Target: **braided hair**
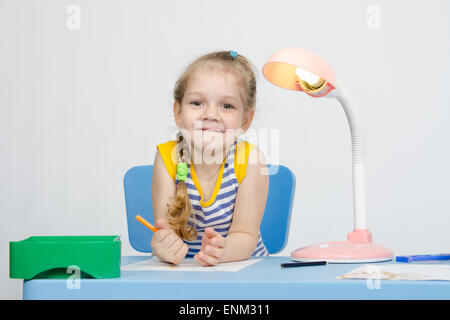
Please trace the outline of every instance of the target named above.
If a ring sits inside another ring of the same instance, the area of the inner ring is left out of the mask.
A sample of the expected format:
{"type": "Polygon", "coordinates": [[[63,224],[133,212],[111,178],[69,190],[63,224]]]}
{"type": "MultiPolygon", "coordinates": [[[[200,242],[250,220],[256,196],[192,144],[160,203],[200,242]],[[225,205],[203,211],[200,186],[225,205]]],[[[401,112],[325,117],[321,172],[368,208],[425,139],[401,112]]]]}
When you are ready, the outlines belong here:
{"type": "MultiPolygon", "coordinates": [[[[167,214],[168,222],[178,236],[189,241],[192,241],[196,239],[197,235],[195,228],[187,224],[191,211],[191,205],[187,191],[185,181],[181,180],[177,180],[177,185],[175,198],[171,198],[171,205],[168,204],[168,209],[167,214]]],[[[188,145],[180,130],[177,134],[177,164],[183,162],[190,164],[190,155],[188,145]]]]}

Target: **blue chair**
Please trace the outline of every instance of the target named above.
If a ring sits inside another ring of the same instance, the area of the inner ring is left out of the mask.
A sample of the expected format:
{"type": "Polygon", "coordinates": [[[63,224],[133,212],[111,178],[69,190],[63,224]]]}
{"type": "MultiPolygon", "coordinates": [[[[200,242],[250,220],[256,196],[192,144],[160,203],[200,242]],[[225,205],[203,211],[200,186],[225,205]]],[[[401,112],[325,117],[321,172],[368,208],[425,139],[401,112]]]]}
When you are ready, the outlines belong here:
{"type": "MultiPolygon", "coordinates": [[[[291,170],[284,166],[268,165],[269,173],[269,191],[265,210],[260,229],[263,240],[270,254],[277,253],[284,249],[287,242],[296,181],[295,176],[291,170]]],[[[129,240],[132,247],[136,250],[142,252],[151,252],[150,241],[151,243],[152,232],[135,219],[138,214],[153,224],[152,183],[153,165],[131,167],[126,173],[124,177],[124,187],[126,207],[129,240]]]]}

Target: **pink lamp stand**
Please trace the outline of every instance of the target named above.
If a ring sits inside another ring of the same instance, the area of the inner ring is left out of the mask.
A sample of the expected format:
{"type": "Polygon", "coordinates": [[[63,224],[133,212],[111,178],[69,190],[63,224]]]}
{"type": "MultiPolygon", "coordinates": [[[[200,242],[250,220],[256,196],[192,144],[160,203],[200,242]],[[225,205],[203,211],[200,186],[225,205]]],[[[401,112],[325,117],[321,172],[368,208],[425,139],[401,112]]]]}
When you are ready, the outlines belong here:
{"type": "Polygon", "coordinates": [[[392,259],[393,255],[392,251],[381,245],[372,242],[372,235],[368,229],[356,229],[347,235],[347,241],[337,241],[325,242],[312,245],[294,250],[291,254],[292,259],[298,261],[303,261],[307,262],[312,261],[327,261],[330,263],[367,263],[388,261],[392,259]]]}
{"type": "Polygon", "coordinates": [[[372,243],[372,236],[367,227],[367,210],[365,190],[365,147],[363,130],[356,106],[351,96],[336,76],[330,65],[323,59],[311,51],[301,48],[290,47],[281,49],[274,53],[263,67],[263,74],[266,79],[279,87],[291,90],[303,92],[314,98],[324,97],[337,99],[343,108],[350,128],[352,147],[353,201],[354,217],[354,231],[348,234],[347,241],[337,242],[326,242],[300,248],[292,252],[291,256],[294,260],[309,261],[325,260],[331,263],[352,263],[377,262],[391,260],[393,255],[390,250],[380,245],[372,243]]]}

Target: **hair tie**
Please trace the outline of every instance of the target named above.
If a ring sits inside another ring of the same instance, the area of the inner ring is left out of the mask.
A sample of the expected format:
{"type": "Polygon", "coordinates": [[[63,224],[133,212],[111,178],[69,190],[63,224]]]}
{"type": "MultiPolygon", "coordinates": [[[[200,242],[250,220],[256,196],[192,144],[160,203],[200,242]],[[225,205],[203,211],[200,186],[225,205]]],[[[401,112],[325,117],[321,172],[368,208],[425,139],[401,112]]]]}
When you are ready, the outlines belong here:
{"type": "Polygon", "coordinates": [[[231,51],[230,49],[230,54],[233,58],[237,58],[238,54],[237,51],[231,51]]]}
{"type": "Polygon", "coordinates": [[[185,181],[187,177],[188,172],[188,168],[186,163],[185,162],[181,162],[177,164],[177,166],[176,179],[180,181],[185,181]]]}

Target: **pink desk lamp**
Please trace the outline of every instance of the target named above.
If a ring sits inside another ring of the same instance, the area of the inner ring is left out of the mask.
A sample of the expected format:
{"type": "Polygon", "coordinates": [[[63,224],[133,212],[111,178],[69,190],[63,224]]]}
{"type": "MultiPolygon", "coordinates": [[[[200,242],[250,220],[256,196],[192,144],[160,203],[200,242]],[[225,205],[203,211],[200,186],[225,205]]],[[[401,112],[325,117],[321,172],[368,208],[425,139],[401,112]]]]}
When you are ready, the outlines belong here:
{"type": "Polygon", "coordinates": [[[291,254],[292,260],[305,261],[325,260],[331,263],[362,263],[388,261],[392,259],[394,253],[385,247],[372,242],[372,236],[367,227],[367,219],[365,189],[365,154],[362,128],[358,118],[357,110],[352,102],[348,92],[342,87],[341,83],[337,83],[336,77],[332,69],[324,59],[305,49],[292,47],[279,50],[272,55],[263,67],[263,75],[270,82],[282,88],[304,92],[313,97],[321,97],[336,98],[341,104],[344,110],[350,127],[352,143],[352,156],[354,219],[354,231],[347,234],[347,241],[326,242],[296,249],[291,254]]]}

